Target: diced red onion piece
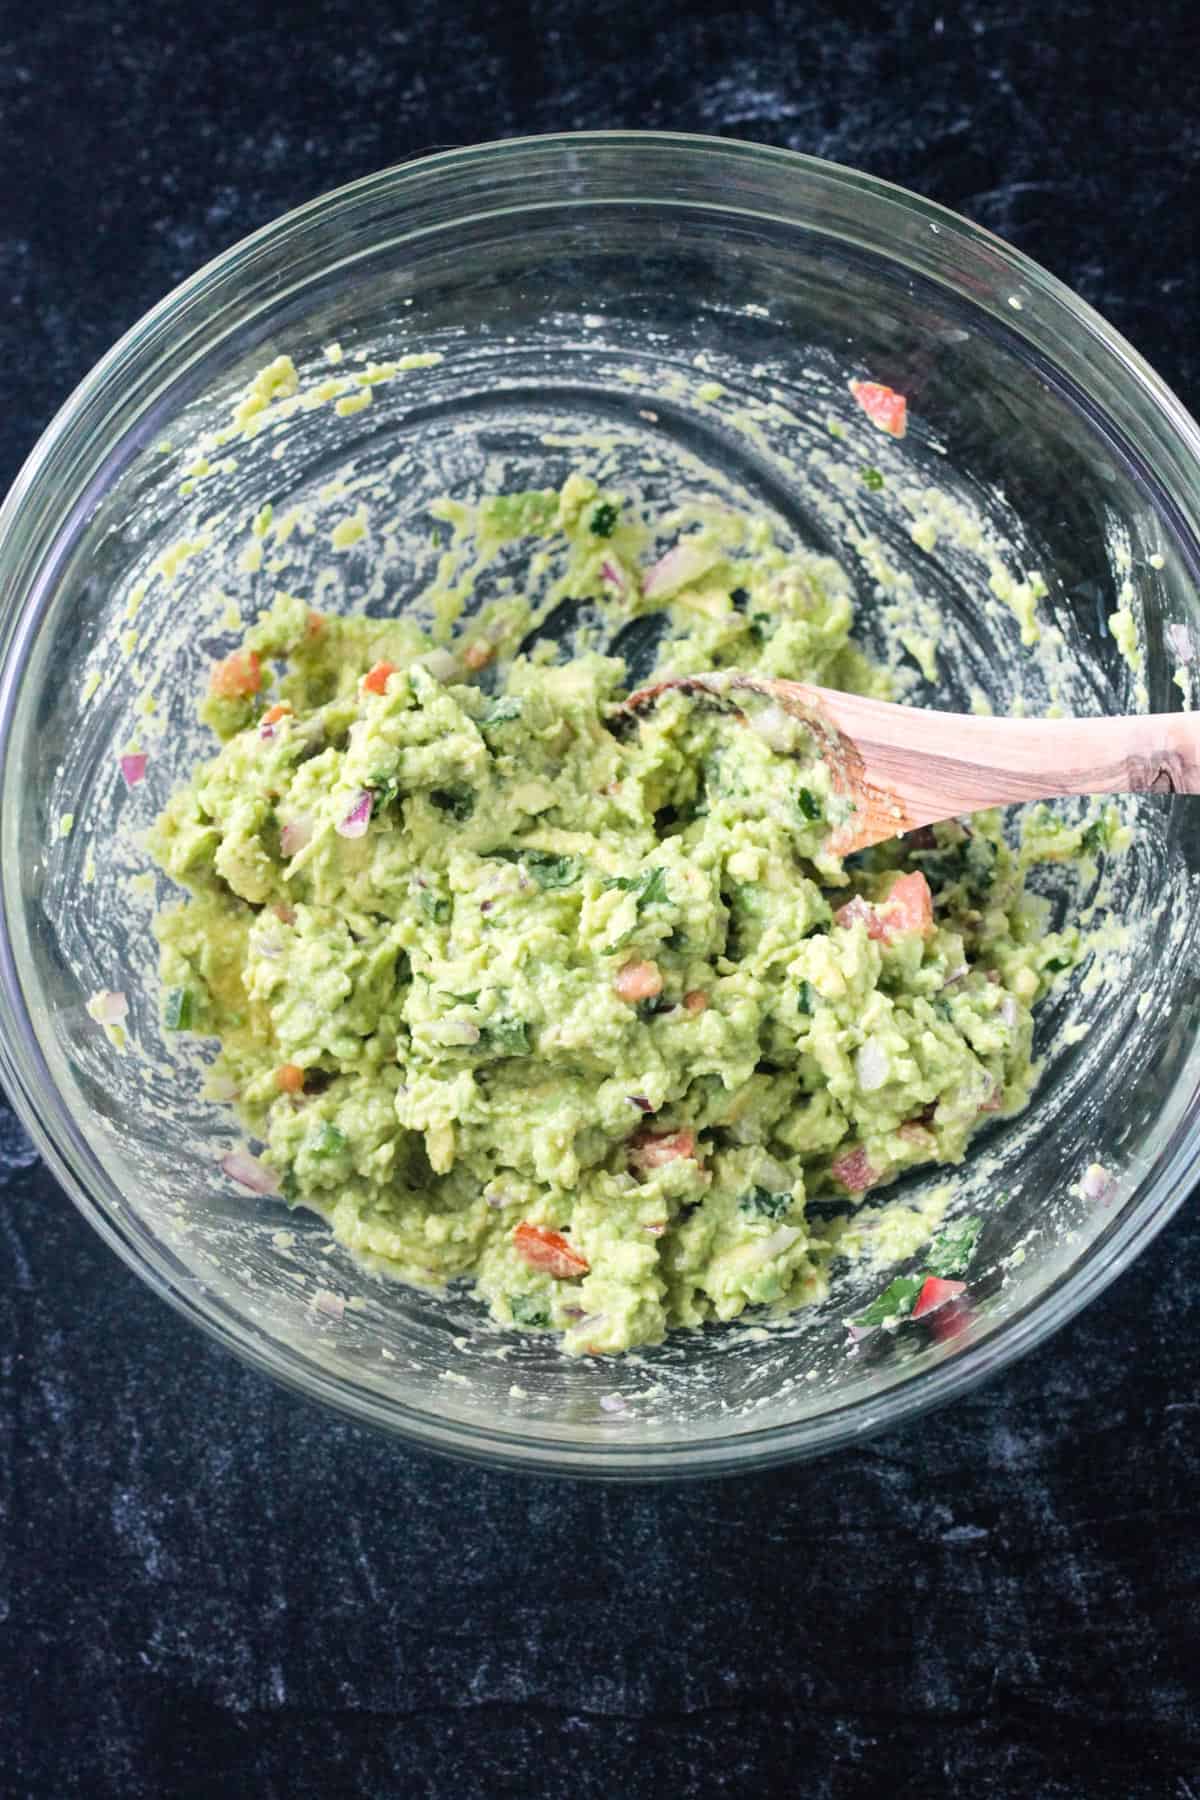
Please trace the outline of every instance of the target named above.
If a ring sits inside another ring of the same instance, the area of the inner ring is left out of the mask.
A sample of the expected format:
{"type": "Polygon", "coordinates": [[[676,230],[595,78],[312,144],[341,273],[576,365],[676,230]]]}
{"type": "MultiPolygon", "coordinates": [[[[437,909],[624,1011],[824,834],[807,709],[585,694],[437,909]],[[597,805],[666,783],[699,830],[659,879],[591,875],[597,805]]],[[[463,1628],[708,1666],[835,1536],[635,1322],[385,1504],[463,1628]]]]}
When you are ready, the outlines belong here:
{"type": "Polygon", "coordinates": [[[291,821],[282,828],[280,838],[280,847],[283,856],[292,857],[306,847],[311,840],[313,831],[312,821],[308,817],[291,821]]]}
{"type": "Polygon", "coordinates": [[[643,1095],[626,1095],[627,1101],[642,1113],[651,1113],[655,1110],[649,1099],[643,1095]]]}
{"type": "Polygon", "coordinates": [[[624,1413],[627,1409],[627,1404],[623,1397],[615,1392],[601,1396],[599,1402],[600,1407],[606,1412],[614,1414],[624,1413]]]}
{"type": "Polygon", "coordinates": [[[361,838],[368,830],[373,802],[373,795],[369,789],[362,789],[347,815],[335,827],[338,834],[349,839],[361,838]]]}
{"type": "Polygon", "coordinates": [[[115,1025],[124,1020],[128,1013],[128,1000],[123,992],[99,991],[88,1003],[88,1011],[97,1022],[106,1025],[115,1025]]]}
{"type": "Polygon", "coordinates": [[[891,1072],[890,1058],[875,1038],[868,1038],[856,1052],[855,1063],[856,1078],[860,1089],[865,1093],[874,1092],[885,1086],[890,1078],[891,1072]]]}
{"type": "Polygon", "coordinates": [[[619,592],[624,592],[626,584],[622,575],[614,563],[607,559],[601,565],[601,577],[617,588],[619,592]]]}
{"type": "Polygon", "coordinates": [[[597,1315],[588,1315],[586,1313],[581,1315],[571,1327],[572,1333],[579,1333],[586,1330],[590,1331],[605,1325],[608,1321],[608,1315],[603,1314],[597,1315]]]}
{"type": "Polygon", "coordinates": [[[763,1156],[758,1162],[756,1176],[758,1184],[773,1193],[790,1192],[793,1186],[793,1179],[786,1167],[774,1158],[769,1156],[763,1156]]]}
{"type": "Polygon", "coordinates": [[[314,1295],[311,1303],[313,1310],[322,1314],[333,1320],[341,1320],[344,1315],[346,1303],[342,1297],[325,1289],[318,1289],[314,1295]]]}
{"type": "Polygon", "coordinates": [[[801,1230],[795,1226],[781,1225],[767,1237],[754,1246],[753,1262],[765,1262],[784,1252],[802,1236],[801,1230]]]}
{"type": "Polygon", "coordinates": [[[967,964],[963,963],[953,970],[947,977],[943,985],[943,990],[953,987],[966,978],[970,971],[967,964]]]}
{"type": "Polygon", "coordinates": [[[665,1222],[655,1222],[643,1226],[642,1228],[646,1233],[655,1237],[660,1237],[666,1232],[667,1226],[665,1222]]]}
{"type": "Polygon", "coordinates": [[[646,598],[653,598],[673,593],[695,581],[709,570],[719,559],[719,552],[711,548],[704,548],[693,541],[685,539],[678,543],[652,566],[647,573],[643,585],[643,592],[646,598]]]}
{"type": "Polygon", "coordinates": [[[425,669],[435,679],[444,684],[454,681],[460,672],[457,658],[445,648],[436,648],[417,659],[417,664],[425,669]]]}
{"type": "Polygon", "coordinates": [[[1080,1185],[1082,1194],[1089,1200],[1101,1200],[1112,1190],[1114,1179],[1110,1172],[1098,1163],[1092,1163],[1084,1172],[1080,1185]]]}
{"type": "Polygon", "coordinates": [[[1182,661],[1188,660],[1193,655],[1193,642],[1190,629],[1186,623],[1170,622],[1164,627],[1164,635],[1174,655],[1182,661]]]}
{"type": "Polygon", "coordinates": [[[232,1180],[258,1194],[274,1194],[279,1192],[278,1182],[273,1172],[247,1152],[240,1150],[227,1154],[221,1161],[221,1168],[232,1180]]]}
{"type": "Polygon", "coordinates": [[[1010,994],[1006,994],[1000,1008],[1001,1017],[1006,1027],[1011,1031],[1015,1029],[1018,1021],[1018,1006],[1015,997],[1010,994]]]}
{"type": "Polygon", "coordinates": [[[121,771],[127,786],[131,788],[138,784],[144,779],[148,758],[147,753],[133,753],[120,756],[121,771]]]}

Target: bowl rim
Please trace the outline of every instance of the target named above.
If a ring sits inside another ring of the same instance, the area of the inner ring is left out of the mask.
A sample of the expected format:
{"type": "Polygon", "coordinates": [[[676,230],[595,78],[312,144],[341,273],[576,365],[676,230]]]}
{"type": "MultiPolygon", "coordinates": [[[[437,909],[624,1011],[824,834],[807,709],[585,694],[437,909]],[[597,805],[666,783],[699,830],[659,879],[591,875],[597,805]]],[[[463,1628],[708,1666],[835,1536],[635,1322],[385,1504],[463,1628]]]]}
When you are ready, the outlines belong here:
{"type": "MultiPolygon", "coordinates": [[[[86,1142],[54,1083],[33,1030],[8,930],[8,893],[0,890],[0,1073],[12,1104],[58,1181],[102,1238],[153,1291],[249,1366],[345,1415],[432,1451],[521,1471],[630,1480],[699,1477],[764,1468],[828,1453],[944,1405],[1043,1343],[1103,1291],[1152,1240],[1186,1198],[1200,1173],[1200,1130],[1175,1131],[1148,1180],[1086,1254],[996,1327],[888,1386],[874,1401],[857,1398],[810,1417],[704,1438],[641,1443],[566,1441],[440,1416],[323,1370],[176,1276],[155,1240],[137,1241],[119,1211],[98,1197],[82,1173],[91,1159],[86,1142]],[[42,1115],[54,1109],[53,1131],[42,1115]]],[[[25,535],[0,613],[0,775],[5,773],[19,681],[53,580],[35,556],[39,500],[43,528],[55,496],[41,492],[55,462],[85,453],[93,414],[106,408],[110,427],[132,370],[140,363],[142,383],[172,355],[161,341],[178,319],[296,234],[381,196],[402,197],[406,186],[529,157],[627,151],[633,165],[652,149],[715,164],[774,167],[810,183],[862,198],[986,251],[998,268],[1059,310],[1131,386],[1171,454],[1178,498],[1192,524],[1200,507],[1200,429],[1177,397],[1118,332],[1056,277],[997,236],[947,208],[865,171],[786,149],[704,134],[617,130],[531,135],[423,153],[313,198],[240,239],[169,292],[115,343],[61,405],[31,450],[0,508],[0,568],[25,535]]],[[[638,197],[669,206],[670,196],[640,195],[632,168],[627,191],[575,200],[579,206],[626,203],[638,197]]],[[[88,498],[86,482],[56,527],[88,498]]],[[[492,210],[520,211],[564,202],[560,199],[492,210]]],[[[1007,327],[1032,335],[1019,310],[1007,327]]],[[[743,216],[764,216],[735,202],[725,209],[743,216]]]]}

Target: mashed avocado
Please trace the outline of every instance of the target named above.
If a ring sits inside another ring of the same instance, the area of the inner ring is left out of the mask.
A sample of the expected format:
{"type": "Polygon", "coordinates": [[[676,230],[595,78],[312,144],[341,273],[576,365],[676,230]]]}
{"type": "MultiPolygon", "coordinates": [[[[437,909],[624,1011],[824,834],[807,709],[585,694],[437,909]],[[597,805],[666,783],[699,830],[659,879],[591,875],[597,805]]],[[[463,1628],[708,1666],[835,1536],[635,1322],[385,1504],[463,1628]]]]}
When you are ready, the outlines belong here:
{"type": "Polygon", "coordinates": [[[568,1351],[617,1351],[757,1305],[788,1309],[823,1297],[828,1266],[863,1195],[916,1165],[956,1163],[988,1116],[1021,1108],[1031,1089],[1032,1005],[1073,955],[1074,934],[1052,936],[994,816],[924,831],[841,863],[824,848],[833,806],[826,771],[807,743],[780,737],[778,719],[747,717],[674,691],[636,721],[618,713],[620,698],[649,673],[734,667],[886,695],[888,682],[850,643],[850,588],[837,563],[781,549],[761,520],[696,513],[672,550],[646,567],[647,531],[618,496],[577,475],[562,490],[499,496],[441,511],[450,541],[429,620],[320,616],[299,596],[282,595],[215,672],[202,711],[224,746],[170,802],[153,831],[154,856],[191,897],[158,917],[166,1026],[219,1039],[212,1092],[232,1097],[287,1199],[325,1214],[337,1238],[374,1267],[421,1285],[469,1277],[501,1324],[560,1331],[568,1351]],[[533,539],[532,569],[559,567],[538,598],[494,582],[497,598],[464,619],[482,572],[519,538],[533,539]]]}

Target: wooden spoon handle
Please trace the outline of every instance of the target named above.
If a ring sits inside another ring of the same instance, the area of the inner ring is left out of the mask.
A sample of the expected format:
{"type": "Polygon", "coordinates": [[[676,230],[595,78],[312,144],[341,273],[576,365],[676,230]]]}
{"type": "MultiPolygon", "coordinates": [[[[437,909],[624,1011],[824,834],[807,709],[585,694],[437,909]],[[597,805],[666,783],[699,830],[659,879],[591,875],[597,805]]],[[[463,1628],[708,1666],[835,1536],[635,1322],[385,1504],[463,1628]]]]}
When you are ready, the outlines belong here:
{"type": "Polygon", "coordinates": [[[930,712],[791,682],[770,683],[778,699],[824,721],[853,744],[861,760],[861,780],[888,809],[893,833],[1004,803],[1129,791],[1200,793],[1200,714],[1050,719],[1023,719],[930,712]]]}

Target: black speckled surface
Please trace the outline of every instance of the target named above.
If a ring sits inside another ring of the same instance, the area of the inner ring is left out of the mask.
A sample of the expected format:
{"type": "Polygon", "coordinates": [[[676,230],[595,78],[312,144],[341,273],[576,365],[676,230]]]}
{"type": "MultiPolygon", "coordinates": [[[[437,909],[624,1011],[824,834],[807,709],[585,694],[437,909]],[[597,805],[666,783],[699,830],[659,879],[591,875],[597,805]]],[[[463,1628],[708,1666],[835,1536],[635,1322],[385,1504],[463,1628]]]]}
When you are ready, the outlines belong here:
{"type": "MultiPolygon", "coordinates": [[[[495,1796],[938,1795],[1195,1799],[1200,1792],[1197,1290],[1200,1226],[1186,1207],[1134,1270],[1043,1351],[941,1417],[820,1465],[722,1485],[621,1491],[531,1482],[430,1462],[323,1415],[232,1363],[145,1291],[81,1221],[6,1113],[0,1116],[0,1792],[19,1796],[314,1795],[495,1796]]],[[[1195,408],[1200,402],[1197,199],[1200,135],[1194,0],[1125,5],[1000,3],[721,7],[647,0],[638,26],[616,0],[423,7],[316,0],[301,10],[215,0],[194,9],[68,0],[0,12],[0,480],[7,483],[52,411],[108,344],[171,285],[247,231],[314,193],[425,148],[529,131],[615,124],[703,129],[788,145],[860,165],[954,205],[1013,239],[1104,310],[1195,408]]]]}

